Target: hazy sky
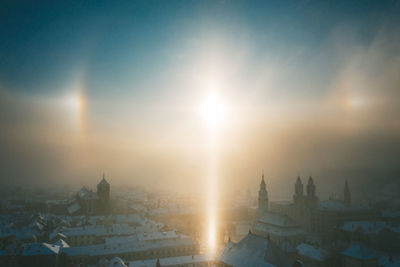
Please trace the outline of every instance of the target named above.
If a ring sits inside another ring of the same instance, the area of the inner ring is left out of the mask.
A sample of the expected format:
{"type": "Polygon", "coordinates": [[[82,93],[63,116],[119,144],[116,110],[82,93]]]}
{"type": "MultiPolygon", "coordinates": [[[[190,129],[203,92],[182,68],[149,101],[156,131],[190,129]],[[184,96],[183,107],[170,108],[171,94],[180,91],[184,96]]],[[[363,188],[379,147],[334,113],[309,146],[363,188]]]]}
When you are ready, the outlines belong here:
{"type": "Polygon", "coordinates": [[[374,180],[398,177],[400,161],[400,5],[398,1],[174,1],[109,1],[80,4],[31,1],[3,1],[0,6],[0,179],[5,183],[95,184],[104,170],[112,184],[155,184],[160,187],[194,188],[204,180],[207,157],[205,124],[198,112],[210,90],[217,91],[227,111],[219,129],[218,169],[222,185],[257,187],[262,168],[268,178],[268,186],[281,189],[290,186],[298,174],[305,176],[313,174],[317,182],[342,186],[343,179],[374,180]]]}

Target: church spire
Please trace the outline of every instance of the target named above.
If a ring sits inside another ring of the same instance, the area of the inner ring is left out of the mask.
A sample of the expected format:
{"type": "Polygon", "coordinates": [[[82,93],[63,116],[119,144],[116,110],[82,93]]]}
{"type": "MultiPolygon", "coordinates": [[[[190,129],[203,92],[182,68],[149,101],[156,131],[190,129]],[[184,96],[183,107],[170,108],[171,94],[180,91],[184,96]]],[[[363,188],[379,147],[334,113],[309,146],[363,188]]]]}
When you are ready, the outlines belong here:
{"type": "Polygon", "coordinates": [[[312,197],[316,196],[315,195],[315,185],[312,177],[310,175],[309,178],[307,186],[307,196],[312,197]]]}
{"type": "Polygon", "coordinates": [[[264,185],[265,187],[266,182],[265,184],[264,174],[264,170],[262,170],[262,177],[261,184],[259,185],[263,186],[264,185]]]}
{"type": "Polygon", "coordinates": [[[297,205],[302,204],[304,200],[303,185],[303,184],[299,175],[296,180],[294,193],[293,198],[293,202],[297,205]]]}
{"type": "Polygon", "coordinates": [[[264,175],[264,169],[262,172],[262,177],[261,181],[260,186],[258,197],[258,209],[260,214],[264,213],[263,212],[268,210],[268,192],[267,192],[265,180],[264,175]]]}

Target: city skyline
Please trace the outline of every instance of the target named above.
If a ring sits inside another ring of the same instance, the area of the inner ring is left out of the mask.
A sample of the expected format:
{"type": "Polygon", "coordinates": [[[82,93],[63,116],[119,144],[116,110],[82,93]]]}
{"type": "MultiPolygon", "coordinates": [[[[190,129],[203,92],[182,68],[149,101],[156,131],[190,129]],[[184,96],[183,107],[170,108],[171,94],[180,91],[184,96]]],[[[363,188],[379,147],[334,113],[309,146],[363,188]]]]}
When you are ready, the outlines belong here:
{"type": "Polygon", "coordinates": [[[308,266],[394,266],[400,263],[400,119],[400,1],[394,1],[212,1],[121,1],[88,2],[4,1],[0,8],[0,266],[19,266],[184,266],[223,267],[271,266],[281,267],[308,266]]]}

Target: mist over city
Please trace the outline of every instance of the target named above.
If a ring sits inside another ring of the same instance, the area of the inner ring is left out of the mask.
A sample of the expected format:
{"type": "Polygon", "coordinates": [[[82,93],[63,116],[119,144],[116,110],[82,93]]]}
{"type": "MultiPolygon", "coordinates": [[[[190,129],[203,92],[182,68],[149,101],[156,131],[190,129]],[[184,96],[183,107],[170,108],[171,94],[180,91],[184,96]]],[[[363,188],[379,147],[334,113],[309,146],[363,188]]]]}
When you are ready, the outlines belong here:
{"type": "Polygon", "coordinates": [[[0,266],[357,266],[400,266],[400,15],[400,3],[396,1],[191,1],[90,1],[86,2],[30,1],[2,1],[0,7],[0,266]]]}

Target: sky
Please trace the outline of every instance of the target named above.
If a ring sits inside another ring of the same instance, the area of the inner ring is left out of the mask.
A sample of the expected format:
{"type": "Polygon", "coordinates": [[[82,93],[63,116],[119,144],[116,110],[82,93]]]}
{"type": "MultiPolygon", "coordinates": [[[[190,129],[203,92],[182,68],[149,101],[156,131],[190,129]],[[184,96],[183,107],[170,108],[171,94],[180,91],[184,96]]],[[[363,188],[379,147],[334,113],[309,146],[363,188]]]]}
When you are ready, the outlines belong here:
{"type": "Polygon", "coordinates": [[[387,181],[398,181],[400,161],[400,32],[399,1],[230,1],[88,1],[84,3],[49,1],[3,1],[0,6],[0,182],[4,184],[62,185],[66,184],[95,185],[104,171],[111,184],[136,184],[195,191],[204,182],[209,154],[207,127],[199,111],[210,92],[217,93],[225,111],[218,129],[218,170],[221,188],[232,190],[247,188],[256,190],[263,169],[267,178],[267,186],[275,190],[277,198],[291,190],[296,177],[313,175],[321,192],[328,192],[333,187],[341,190],[345,178],[355,187],[387,181]]]}

